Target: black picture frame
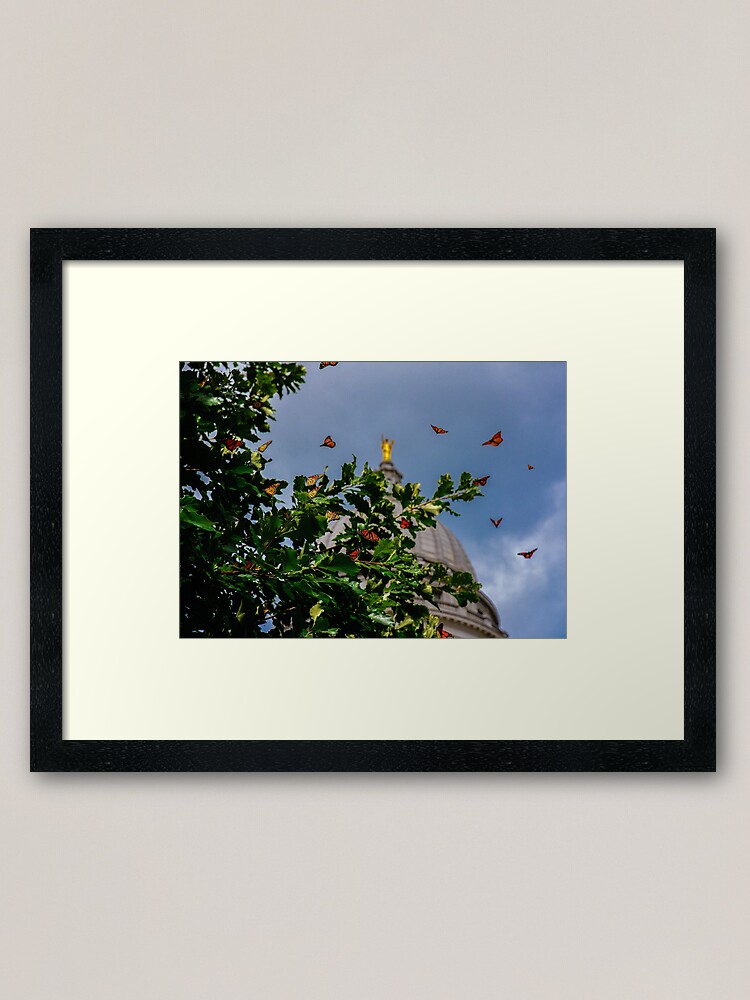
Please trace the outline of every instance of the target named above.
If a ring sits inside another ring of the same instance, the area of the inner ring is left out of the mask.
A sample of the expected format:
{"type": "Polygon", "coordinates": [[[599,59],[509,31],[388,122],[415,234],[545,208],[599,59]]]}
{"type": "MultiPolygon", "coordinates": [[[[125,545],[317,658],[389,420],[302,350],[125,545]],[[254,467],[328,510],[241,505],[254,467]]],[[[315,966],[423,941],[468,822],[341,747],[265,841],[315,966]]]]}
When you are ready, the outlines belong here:
{"type": "Polygon", "coordinates": [[[30,412],[31,526],[31,771],[715,771],[715,708],[715,230],[706,228],[560,229],[81,229],[32,229],[31,234],[31,407],[30,412]],[[64,261],[414,260],[637,261],[684,261],[684,484],[684,740],[465,741],[73,740],[63,740],[63,275],[64,261]]]}

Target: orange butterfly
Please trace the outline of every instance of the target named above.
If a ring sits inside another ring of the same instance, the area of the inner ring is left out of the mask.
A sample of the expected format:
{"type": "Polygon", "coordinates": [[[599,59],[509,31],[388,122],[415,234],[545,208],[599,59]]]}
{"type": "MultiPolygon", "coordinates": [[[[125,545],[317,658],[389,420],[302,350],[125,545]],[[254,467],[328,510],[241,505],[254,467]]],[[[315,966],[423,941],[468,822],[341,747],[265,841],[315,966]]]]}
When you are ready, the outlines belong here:
{"type": "Polygon", "coordinates": [[[491,475],[488,475],[483,477],[473,480],[473,485],[484,486],[486,485],[491,475]]]}
{"type": "Polygon", "coordinates": [[[351,559],[356,561],[356,560],[359,555],[359,549],[356,549],[349,553],[351,559]]]}
{"type": "Polygon", "coordinates": [[[323,474],[317,474],[307,477],[305,484],[307,486],[314,486],[318,479],[322,478],[323,474]]]}
{"type": "Polygon", "coordinates": [[[264,492],[268,495],[272,496],[276,493],[280,485],[278,481],[265,488],[264,492]]]}
{"type": "Polygon", "coordinates": [[[483,442],[483,446],[490,446],[497,447],[504,440],[500,431],[498,431],[487,441],[483,442]]]}
{"type": "Polygon", "coordinates": [[[338,365],[339,362],[321,362],[319,365],[319,369],[323,369],[329,366],[334,366],[338,365]]]}
{"type": "Polygon", "coordinates": [[[315,498],[320,489],[320,487],[319,486],[307,492],[307,494],[309,498],[315,498]]]}
{"type": "Polygon", "coordinates": [[[272,440],[269,440],[257,448],[258,452],[260,453],[264,452],[267,448],[272,442],[272,440]]]}
{"type": "Polygon", "coordinates": [[[497,528],[504,518],[500,517],[499,519],[490,518],[491,521],[496,528],[497,528]]]}
{"type": "Polygon", "coordinates": [[[439,435],[448,433],[448,431],[440,427],[431,424],[430,426],[431,426],[435,433],[439,435]]]}
{"type": "Polygon", "coordinates": [[[360,531],[362,537],[369,541],[374,542],[378,541],[380,536],[373,530],[369,529],[364,529],[360,531]]]}
{"type": "Polygon", "coordinates": [[[533,554],[539,549],[535,548],[529,551],[521,552],[517,553],[517,555],[521,556],[526,559],[530,559],[533,555],[533,554]]]}
{"type": "Polygon", "coordinates": [[[442,623],[439,623],[437,629],[437,634],[439,638],[454,638],[453,634],[448,632],[444,627],[442,623]]]}
{"type": "Polygon", "coordinates": [[[410,528],[412,525],[411,521],[405,517],[402,517],[400,521],[400,527],[403,529],[410,528]]]}
{"type": "Polygon", "coordinates": [[[224,445],[229,451],[233,451],[242,444],[242,439],[229,437],[224,440],[224,445]]]}
{"type": "Polygon", "coordinates": [[[529,464],[527,464],[527,467],[529,471],[533,470],[534,468],[534,466],[529,464]]]}
{"type": "Polygon", "coordinates": [[[320,447],[324,447],[333,448],[336,446],[336,442],[328,435],[320,446],[320,447]]]}
{"type": "Polygon", "coordinates": [[[326,520],[331,521],[340,519],[340,514],[334,511],[330,510],[326,512],[326,520]]]}

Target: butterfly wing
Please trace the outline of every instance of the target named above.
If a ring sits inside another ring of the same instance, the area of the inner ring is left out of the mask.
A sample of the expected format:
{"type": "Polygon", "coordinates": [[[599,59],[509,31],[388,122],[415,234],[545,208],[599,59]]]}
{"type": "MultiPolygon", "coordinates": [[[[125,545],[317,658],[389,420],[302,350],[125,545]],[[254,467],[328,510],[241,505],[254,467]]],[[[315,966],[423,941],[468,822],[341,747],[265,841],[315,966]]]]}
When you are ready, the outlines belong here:
{"type": "Polygon", "coordinates": [[[327,435],[323,443],[319,446],[324,447],[333,448],[337,445],[333,440],[330,435],[327,435]]]}
{"type": "Polygon", "coordinates": [[[447,631],[444,627],[442,623],[439,623],[437,630],[437,634],[439,638],[454,638],[453,634],[447,631]]]}
{"type": "Polygon", "coordinates": [[[268,447],[272,442],[272,440],[269,440],[264,443],[257,449],[259,453],[263,453],[268,447]]]}
{"type": "Polygon", "coordinates": [[[319,369],[323,369],[330,366],[334,366],[338,365],[339,362],[321,362],[319,365],[319,369]]]}
{"type": "Polygon", "coordinates": [[[473,485],[480,486],[485,486],[487,483],[490,477],[489,475],[473,480],[473,485]]]}
{"type": "Polygon", "coordinates": [[[483,446],[487,446],[487,445],[495,447],[499,446],[499,444],[503,442],[503,438],[501,432],[497,431],[488,441],[483,442],[483,446]]]}
{"type": "Polygon", "coordinates": [[[430,424],[432,425],[430,425],[435,433],[439,435],[449,433],[444,429],[435,425],[430,424]]]}
{"type": "Polygon", "coordinates": [[[529,471],[533,470],[534,468],[534,466],[530,464],[527,464],[527,467],[529,471]]]}

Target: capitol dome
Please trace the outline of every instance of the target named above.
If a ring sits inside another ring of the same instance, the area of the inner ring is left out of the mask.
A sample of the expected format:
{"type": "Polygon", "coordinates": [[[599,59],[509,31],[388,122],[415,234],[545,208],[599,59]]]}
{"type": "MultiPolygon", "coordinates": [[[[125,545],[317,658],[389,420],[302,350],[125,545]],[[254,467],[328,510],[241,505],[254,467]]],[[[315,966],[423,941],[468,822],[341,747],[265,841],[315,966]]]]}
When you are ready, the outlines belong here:
{"type": "MultiPolygon", "coordinates": [[[[498,611],[488,596],[481,590],[478,601],[461,608],[454,598],[447,594],[440,595],[432,611],[439,616],[445,628],[456,638],[507,638],[509,634],[501,628],[498,611]]],[[[468,572],[477,580],[475,571],[464,549],[456,535],[438,520],[435,527],[425,529],[416,533],[414,553],[419,560],[426,563],[437,562],[455,571],[468,572]]],[[[380,470],[390,482],[401,483],[402,475],[390,461],[390,448],[384,449],[384,459],[380,465],[380,470]]],[[[346,517],[331,525],[328,538],[335,538],[346,526],[346,517]]]]}
{"type": "MultiPolygon", "coordinates": [[[[468,638],[507,638],[507,633],[501,629],[498,611],[488,596],[480,590],[479,601],[461,608],[452,596],[445,594],[438,599],[436,613],[440,615],[444,625],[455,637],[468,638]]],[[[440,563],[455,571],[468,572],[477,580],[476,573],[458,538],[450,529],[438,521],[434,528],[428,528],[416,534],[414,554],[422,561],[440,563]]]]}

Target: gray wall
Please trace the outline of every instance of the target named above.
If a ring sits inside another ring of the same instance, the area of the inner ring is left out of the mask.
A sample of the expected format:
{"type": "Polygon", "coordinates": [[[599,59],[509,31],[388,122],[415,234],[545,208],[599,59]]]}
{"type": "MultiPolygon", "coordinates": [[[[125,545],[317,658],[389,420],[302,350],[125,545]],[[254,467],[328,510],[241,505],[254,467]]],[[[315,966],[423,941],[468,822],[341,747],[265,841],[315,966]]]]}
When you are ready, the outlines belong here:
{"type": "Polygon", "coordinates": [[[2,213],[0,320],[3,502],[2,531],[2,916],[0,971],[12,1000],[204,1000],[208,998],[446,1000],[462,997],[557,1000],[738,998],[747,995],[749,679],[747,593],[747,444],[738,421],[747,416],[749,227],[747,4],[669,0],[531,2],[411,0],[283,2],[164,0],[5,0],[0,41],[2,213]],[[720,236],[720,396],[722,549],[720,607],[720,772],[716,775],[475,776],[35,775],[27,774],[27,233],[29,226],[142,225],[641,225],[717,225],[720,236]]]}

